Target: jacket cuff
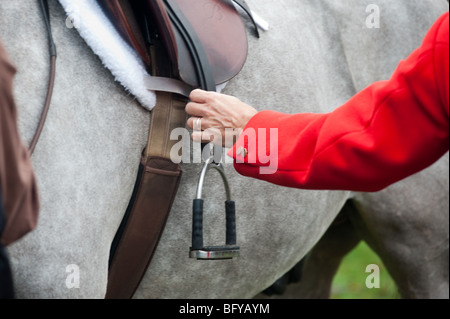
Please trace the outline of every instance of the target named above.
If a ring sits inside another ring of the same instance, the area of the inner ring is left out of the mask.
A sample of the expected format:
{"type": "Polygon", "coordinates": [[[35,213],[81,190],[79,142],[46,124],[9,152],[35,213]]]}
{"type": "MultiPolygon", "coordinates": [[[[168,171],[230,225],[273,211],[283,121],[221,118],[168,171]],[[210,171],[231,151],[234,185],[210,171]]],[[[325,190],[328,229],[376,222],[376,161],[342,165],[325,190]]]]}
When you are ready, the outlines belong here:
{"type": "Polygon", "coordinates": [[[260,174],[271,174],[276,173],[278,161],[278,128],[274,127],[270,127],[271,119],[276,118],[279,114],[278,112],[270,111],[263,111],[256,114],[247,124],[237,141],[227,154],[234,159],[236,165],[243,164],[260,167],[260,174]]]}

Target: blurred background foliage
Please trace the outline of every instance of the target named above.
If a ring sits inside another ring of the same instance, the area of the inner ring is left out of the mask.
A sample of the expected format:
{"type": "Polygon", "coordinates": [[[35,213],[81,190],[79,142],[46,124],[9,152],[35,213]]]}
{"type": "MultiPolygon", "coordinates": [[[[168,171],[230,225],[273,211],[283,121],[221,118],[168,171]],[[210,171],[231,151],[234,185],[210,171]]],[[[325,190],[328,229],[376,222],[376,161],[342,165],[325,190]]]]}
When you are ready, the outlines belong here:
{"type": "Polygon", "coordinates": [[[344,258],[333,281],[331,296],[332,299],[399,299],[400,297],[395,284],[381,260],[370,248],[365,242],[362,242],[344,258]],[[371,274],[366,272],[366,267],[371,264],[375,264],[379,266],[380,270],[380,288],[374,288],[370,289],[366,287],[366,278],[371,274]]]}

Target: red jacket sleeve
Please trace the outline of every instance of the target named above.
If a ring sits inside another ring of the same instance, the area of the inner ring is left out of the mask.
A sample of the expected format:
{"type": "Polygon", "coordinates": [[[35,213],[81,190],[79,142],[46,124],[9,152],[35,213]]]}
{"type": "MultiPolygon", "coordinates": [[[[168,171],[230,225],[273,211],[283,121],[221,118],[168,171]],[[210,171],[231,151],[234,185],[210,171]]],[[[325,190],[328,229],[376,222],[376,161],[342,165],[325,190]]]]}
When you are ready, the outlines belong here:
{"type": "Polygon", "coordinates": [[[447,12],[438,19],[426,36],[422,45],[405,60],[400,63],[390,80],[375,83],[363,90],[333,112],[326,114],[301,114],[291,115],[270,111],[259,112],[249,123],[228,155],[235,159],[235,169],[243,175],[260,179],[283,186],[308,189],[352,190],[357,191],[378,191],[431,165],[449,150],[449,16],[447,12]]]}

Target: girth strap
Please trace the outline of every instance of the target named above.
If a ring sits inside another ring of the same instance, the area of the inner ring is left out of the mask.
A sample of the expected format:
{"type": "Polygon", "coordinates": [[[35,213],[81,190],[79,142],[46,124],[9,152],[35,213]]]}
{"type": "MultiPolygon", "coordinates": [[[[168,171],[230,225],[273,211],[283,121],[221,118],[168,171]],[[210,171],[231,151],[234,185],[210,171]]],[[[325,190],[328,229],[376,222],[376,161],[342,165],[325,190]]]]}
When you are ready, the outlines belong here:
{"type": "Polygon", "coordinates": [[[184,98],[171,93],[157,92],[157,104],[152,112],[148,144],[142,156],[140,167],[140,176],[134,192],[135,199],[131,204],[122,223],[122,232],[113,245],[106,299],[127,299],[132,297],[142,278],[155,251],[165,225],[178,188],[182,173],[180,165],[173,163],[170,158],[170,150],[177,141],[170,140],[170,134],[173,129],[180,127],[185,127],[186,119],[185,106],[188,101],[184,98]]]}

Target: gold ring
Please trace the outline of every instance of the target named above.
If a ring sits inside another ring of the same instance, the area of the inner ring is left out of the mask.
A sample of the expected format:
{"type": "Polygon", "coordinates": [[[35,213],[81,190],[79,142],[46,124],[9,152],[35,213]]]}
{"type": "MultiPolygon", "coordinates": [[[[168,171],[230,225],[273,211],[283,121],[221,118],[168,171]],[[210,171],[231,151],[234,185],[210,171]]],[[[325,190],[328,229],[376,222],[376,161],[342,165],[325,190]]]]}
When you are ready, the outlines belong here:
{"type": "Polygon", "coordinates": [[[194,129],[196,130],[200,130],[201,132],[201,118],[197,118],[195,122],[194,129]]]}

